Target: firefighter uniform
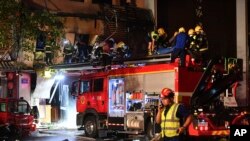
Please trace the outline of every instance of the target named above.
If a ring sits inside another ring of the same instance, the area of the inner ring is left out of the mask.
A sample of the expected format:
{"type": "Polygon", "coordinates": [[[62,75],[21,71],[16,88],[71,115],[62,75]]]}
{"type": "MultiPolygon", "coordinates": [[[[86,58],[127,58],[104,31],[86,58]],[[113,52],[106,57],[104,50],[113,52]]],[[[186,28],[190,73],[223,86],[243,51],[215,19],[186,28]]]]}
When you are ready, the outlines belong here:
{"type": "Polygon", "coordinates": [[[185,67],[185,57],[186,53],[185,53],[186,51],[185,50],[188,39],[188,37],[186,33],[185,34],[185,30],[182,26],[180,29],[179,27],[179,32],[176,36],[176,42],[174,48],[173,46],[173,51],[171,55],[171,61],[172,63],[176,61],[174,60],[179,57],[180,57],[180,65],[181,67],[185,67]]]}
{"type": "Polygon", "coordinates": [[[153,31],[149,33],[148,34],[147,38],[148,42],[148,55],[150,55],[154,54],[155,50],[156,42],[159,38],[158,32],[157,31],[153,31]]]}
{"type": "Polygon", "coordinates": [[[149,34],[148,35],[148,55],[157,54],[166,54],[171,52],[174,50],[171,47],[173,42],[175,38],[175,35],[173,36],[169,39],[167,34],[163,28],[158,28],[158,30],[157,31],[153,31],[149,34]]]}
{"type": "Polygon", "coordinates": [[[64,51],[64,63],[71,63],[72,62],[73,52],[73,46],[71,44],[67,44],[66,46],[65,44],[64,51]]]}
{"type": "Polygon", "coordinates": [[[45,61],[47,65],[52,65],[52,61],[53,55],[52,48],[54,44],[54,42],[53,41],[49,41],[46,43],[45,50],[45,61]]]}
{"type": "Polygon", "coordinates": [[[205,67],[207,63],[206,61],[208,60],[208,53],[207,55],[208,47],[208,41],[206,35],[201,26],[200,27],[199,25],[195,27],[195,43],[198,54],[198,57],[196,57],[196,62],[199,62],[201,65],[205,67]]]}
{"type": "Polygon", "coordinates": [[[193,59],[201,58],[198,56],[200,56],[199,49],[196,42],[197,41],[197,37],[194,31],[195,30],[191,28],[190,30],[189,28],[188,35],[188,40],[187,47],[187,51],[191,56],[193,59]]]}

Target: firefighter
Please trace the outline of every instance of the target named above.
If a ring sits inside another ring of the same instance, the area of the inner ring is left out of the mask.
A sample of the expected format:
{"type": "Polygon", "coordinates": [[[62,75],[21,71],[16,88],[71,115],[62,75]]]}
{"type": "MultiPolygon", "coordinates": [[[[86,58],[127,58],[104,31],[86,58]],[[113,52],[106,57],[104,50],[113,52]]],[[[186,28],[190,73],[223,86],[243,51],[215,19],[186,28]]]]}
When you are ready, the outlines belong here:
{"type": "Polygon", "coordinates": [[[172,52],[172,49],[169,47],[173,46],[171,45],[173,42],[175,38],[176,34],[169,39],[167,34],[165,30],[163,29],[165,28],[160,27],[157,31],[153,31],[149,34],[148,35],[148,55],[157,54],[164,54],[172,52]]]}
{"type": "Polygon", "coordinates": [[[183,104],[175,103],[174,100],[174,91],[168,88],[163,88],[161,93],[160,95],[161,101],[158,107],[158,111],[156,117],[156,123],[161,125],[161,137],[162,137],[164,141],[179,141],[184,132],[192,121],[192,116],[190,113],[183,104]]]}
{"type": "Polygon", "coordinates": [[[205,62],[209,59],[207,57],[208,45],[208,41],[206,35],[204,31],[200,25],[197,25],[195,28],[195,33],[196,39],[195,37],[196,48],[198,49],[200,56],[200,58],[198,58],[203,65],[204,66],[206,66],[207,63],[205,62]]]}
{"type": "Polygon", "coordinates": [[[47,39],[45,47],[45,61],[47,65],[52,65],[53,51],[53,46],[55,46],[55,43],[53,39],[52,38],[51,34],[49,32],[47,38],[47,39]]]}
{"type": "Polygon", "coordinates": [[[157,41],[156,47],[157,51],[157,54],[165,54],[170,53],[174,50],[173,49],[172,47],[175,40],[175,38],[177,34],[177,32],[175,32],[173,36],[169,39],[167,35],[167,34],[163,28],[159,28],[158,30],[159,38],[157,41]]]}
{"type": "Polygon", "coordinates": [[[197,25],[195,28],[196,39],[197,47],[202,52],[208,50],[208,43],[205,32],[204,31],[201,26],[197,25]]]}
{"type": "Polygon", "coordinates": [[[155,46],[156,42],[159,38],[159,35],[157,31],[153,31],[149,33],[148,34],[147,38],[148,42],[148,55],[153,55],[155,51],[155,46]]]}
{"type": "Polygon", "coordinates": [[[160,48],[168,47],[168,41],[167,36],[168,38],[167,34],[163,28],[158,28],[158,31],[157,29],[159,37],[157,41],[157,49],[160,48]]]}
{"type": "Polygon", "coordinates": [[[88,47],[89,49],[89,47],[86,40],[84,36],[80,36],[78,42],[76,44],[78,52],[78,56],[79,62],[84,62],[88,61],[89,57],[88,47]]]}
{"type": "Polygon", "coordinates": [[[65,44],[64,48],[63,52],[64,50],[64,63],[67,63],[65,64],[70,63],[72,62],[73,54],[74,49],[71,43],[72,42],[67,42],[69,43],[65,44]]]}
{"type": "Polygon", "coordinates": [[[123,61],[124,56],[125,58],[124,46],[125,48],[125,43],[121,41],[117,44],[116,44],[113,50],[113,61],[119,64],[121,64],[123,61]]]}
{"type": "Polygon", "coordinates": [[[196,63],[198,58],[200,58],[199,55],[200,57],[199,49],[197,47],[196,41],[196,37],[195,30],[192,28],[191,27],[188,31],[188,36],[187,51],[189,55],[190,53],[192,64],[194,67],[196,63]]]}
{"type": "Polygon", "coordinates": [[[115,42],[113,38],[110,39],[105,41],[104,45],[102,47],[102,54],[101,52],[102,56],[102,65],[108,68],[110,67],[112,61],[112,57],[111,54],[115,44],[115,42]]]}
{"type": "Polygon", "coordinates": [[[186,50],[185,51],[188,40],[188,37],[186,33],[185,34],[185,29],[184,27],[180,27],[178,31],[178,35],[177,33],[175,41],[176,42],[174,46],[173,47],[173,51],[171,55],[171,61],[172,63],[176,61],[174,60],[179,57],[180,57],[180,65],[181,67],[185,67],[185,58],[186,52],[185,54],[186,50]]]}

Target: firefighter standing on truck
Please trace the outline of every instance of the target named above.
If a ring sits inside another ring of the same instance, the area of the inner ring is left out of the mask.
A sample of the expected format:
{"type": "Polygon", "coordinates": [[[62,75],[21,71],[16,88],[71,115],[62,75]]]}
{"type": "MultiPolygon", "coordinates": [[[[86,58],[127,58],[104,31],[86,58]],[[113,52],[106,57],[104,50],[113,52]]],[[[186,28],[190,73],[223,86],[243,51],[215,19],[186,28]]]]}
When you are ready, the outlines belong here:
{"type": "Polygon", "coordinates": [[[49,32],[47,38],[47,39],[45,47],[45,59],[46,65],[52,65],[53,53],[53,49],[52,49],[55,44],[54,39],[53,41],[52,36],[49,32]]]}
{"type": "Polygon", "coordinates": [[[148,44],[148,55],[162,54],[166,54],[172,52],[172,48],[171,47],[175,40],[175,36],[177,35],[177,31],[170,39],[164,29],[165,28],[160,27],[157,31],[153,31],[150,33],[148,33],[147,38],[146,37],[148,44]]]}
{"type": "Polygon", "coordinates": [[[181,67],[185,67],[185,63],[186,51],[186,47],[188,40],[188,36],[185,32],[185,31],[184,27],[180,27],[178,31],[180,32],[176,35],[175,43],[176,42],[174,46],[173,47],[173,51],[171,55],[171,63],[175,62],[175,59],[179,57],[180,59],[180,65],[181,67]]]}
{"type": "Polygon", "coordinates": [[[189,125],[192,121],[192,116],[188,110],[186,109],[184,105],[180,104],[174,102],[174,93],[171,89],[167,88],[164,88],[161,93],[160,97],[161,99],[161,103],[158,107],[158,111],[156,117],[156,123],[160,124],[161,126],[161,137],[163,140],[164,141],[179,141],[181,140],[181,136],[189,125]]]}
{"type": "Polygon", "coordinates": [[[202,64],[203,67],[206,67],[208,58],[208,42],[206,34],[203,29],[200,25],[197,25],[194,30],[195,30],[195,34],[196,38],[195,37],[196,48],[198,49],[200,56],[199,60],[202,64]]]}
{"type": "Polygon", "coordinates": [[[69,64],[67,63],[72,63],[73,51],[74,49],[70,41],[68,43],[64,45],[64,51],[63,49],[64,53],[64,63],[69,64]]]}

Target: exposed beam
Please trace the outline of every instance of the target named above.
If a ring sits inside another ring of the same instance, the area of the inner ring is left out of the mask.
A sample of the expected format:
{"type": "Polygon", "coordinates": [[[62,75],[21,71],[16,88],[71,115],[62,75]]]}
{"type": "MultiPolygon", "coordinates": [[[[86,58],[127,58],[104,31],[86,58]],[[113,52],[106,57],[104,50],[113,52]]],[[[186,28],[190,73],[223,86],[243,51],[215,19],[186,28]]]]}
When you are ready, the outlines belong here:
{"type": "Polygon", "coordinates": [[[77,17],[87,19],[101,19],[101,17],[100,16],[96,14],[92,14],[78,13],[73,13],[59,12],[55,12],[55,16],[56,15],[60,17],[77,17]]]}

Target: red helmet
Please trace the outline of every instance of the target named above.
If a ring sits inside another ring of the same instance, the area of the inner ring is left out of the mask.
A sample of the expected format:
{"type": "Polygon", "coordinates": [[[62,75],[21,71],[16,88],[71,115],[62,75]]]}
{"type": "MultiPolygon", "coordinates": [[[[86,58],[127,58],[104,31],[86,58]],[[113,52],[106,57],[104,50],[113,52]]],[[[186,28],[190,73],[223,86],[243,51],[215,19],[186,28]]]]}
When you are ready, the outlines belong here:
{"type": "Polygon", "coordinates": [[[169,98],[174,97],[174,93],[173,90],[172,90],[168,88],[163,88],[161,92],[161,93],[160,97],[163,98],[169,98]]]}

